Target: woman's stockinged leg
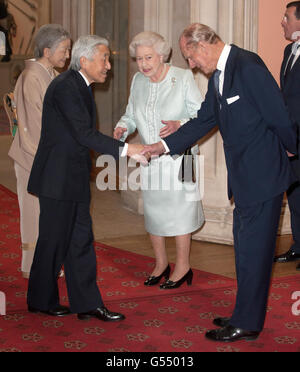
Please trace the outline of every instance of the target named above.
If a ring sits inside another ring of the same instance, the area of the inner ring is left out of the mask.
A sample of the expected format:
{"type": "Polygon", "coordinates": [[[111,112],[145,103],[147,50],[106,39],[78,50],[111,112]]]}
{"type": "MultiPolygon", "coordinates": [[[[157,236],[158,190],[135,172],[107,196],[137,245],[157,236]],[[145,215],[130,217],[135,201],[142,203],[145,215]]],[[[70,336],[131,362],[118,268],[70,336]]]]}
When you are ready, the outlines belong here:
{"type": "Polygon", "coordinates": [[[189,271],[190,267],[190,262],[191,240],[191,234],[188,234],[184,235],[176,236],[175,241],[176,239],[176,265],[174,271],[170,277],[170,281],[171,280],[175,282],[179,280],[189,271]]]}
{"type": "Polygon", "coordinates": [[[160,276],[164,271],[168,265],[168,259],[166,251],[165,241],[165,237],[157,236],[149,234],[156,260],[156,265],[153,272],[152,272],[151,276],[160,276]]]}

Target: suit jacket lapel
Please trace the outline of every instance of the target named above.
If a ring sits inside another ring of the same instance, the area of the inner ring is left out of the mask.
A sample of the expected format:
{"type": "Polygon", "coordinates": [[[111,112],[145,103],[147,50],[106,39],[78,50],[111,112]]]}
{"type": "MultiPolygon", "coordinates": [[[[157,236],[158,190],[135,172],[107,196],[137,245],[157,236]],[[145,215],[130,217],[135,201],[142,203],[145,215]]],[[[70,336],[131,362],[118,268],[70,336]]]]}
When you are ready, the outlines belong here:
{"type": "Polygon", "coordinates": [[[287,46],[284,53],[284,58],[281,67],[280,76],[280,80],[281,88],[285,87],[284,86],[284,74],[287,64],[289,57],[291,52],[292,44],[291,44],[287,46]]]}
{"type": "Polygon", "coordinates": [[[294,75],[300,68],[300,57],[298,57],[285,81],[284,77],[284,73],[292,50],[292,47],[293,43],[287,47],[286,52],[283,63],[282,63],[280,79],[281,77],[281,88],[283,89],[287,87],[291,81],[293,81],[294,75]]]}
{"type": "Polygon", "coordinates": [[[76,71],[72,71],[73,73],[74,78],[78,87],[80,94],[82,97],[86,105],[88,110],[93,118],[94,116],[94,100],[89,91],[89,89],[86,83],[80,73],[76,71]]]}
{"type": "Polygon", "coordinates": [[[92,101],[92,122],[94,127],[96,127],[96,120],[97,122],[96,116],[97,108],[96,110],[96,105],[93,95],[91,95],[92,101]]]}

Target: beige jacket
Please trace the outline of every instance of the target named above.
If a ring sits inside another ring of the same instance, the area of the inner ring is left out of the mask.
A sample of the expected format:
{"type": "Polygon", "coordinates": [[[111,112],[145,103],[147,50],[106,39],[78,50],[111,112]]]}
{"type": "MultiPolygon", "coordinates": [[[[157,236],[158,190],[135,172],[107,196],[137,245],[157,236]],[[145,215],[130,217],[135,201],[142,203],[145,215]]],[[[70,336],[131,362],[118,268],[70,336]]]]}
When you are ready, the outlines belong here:
{"type": "MultiPolygon", "coordinates": [[[[30,172],[32,167],[33,162],[38,146],[40,138],[43,103],[44,97],[47,89],[52,80],[52,78],[46,68],[35,60],[27,60],[25,63],[25,69],[18,79],[14,93],[14,97],[17,109],[18,123],[18,129],[10,149],[8,155],[22,167],[30,172]]],[[[55,72],[55,76],[57,76],[58,72],[55,72]]]]}

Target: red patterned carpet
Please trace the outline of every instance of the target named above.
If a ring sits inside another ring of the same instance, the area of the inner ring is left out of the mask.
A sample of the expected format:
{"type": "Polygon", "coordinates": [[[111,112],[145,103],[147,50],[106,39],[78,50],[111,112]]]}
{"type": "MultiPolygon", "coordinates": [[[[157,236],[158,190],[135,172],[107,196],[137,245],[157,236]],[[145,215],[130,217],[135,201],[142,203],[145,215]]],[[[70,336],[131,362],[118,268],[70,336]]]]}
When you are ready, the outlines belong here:
{"type": "MultiPolygon", "coordinates": [[[[55,318],[44,315],[28,314],[26,306],[27,281],[22,278],[20,272],[20,261],[21,257],[19,227],[19,214],[16,196],[0,185],[0,291],[5,293],[7,302],[6,315],[0,317],[0,352],[170,352],[271,352],[300,352],[300,317],[292,314],[292,307],[295,302],[292,298],[293,293],[300,290],[300,275],[273,280],[271,289],[265,330],[255,342],[240,342],[229,344],[208,342],[205,338],[205,332],[213,327],[211,322],[215,316],[225,316],[230,314],[233,308],[236,290],[235,281],[227,278],[195,270],[193,286],[189,288],[185,285],[175,291],[161,291],[158,287],[145,288],[142,283],[154,265],[153,259],[95,243],[98,261],[98,283],[108,309],[125,313],[126,320],[119,323],[105,323],[94,319],[81,323],[75,315],[63,318],[55,318]]],[[[62,303],[67,304],[67,298],[64,280],[60,280],[62,303]]]]}

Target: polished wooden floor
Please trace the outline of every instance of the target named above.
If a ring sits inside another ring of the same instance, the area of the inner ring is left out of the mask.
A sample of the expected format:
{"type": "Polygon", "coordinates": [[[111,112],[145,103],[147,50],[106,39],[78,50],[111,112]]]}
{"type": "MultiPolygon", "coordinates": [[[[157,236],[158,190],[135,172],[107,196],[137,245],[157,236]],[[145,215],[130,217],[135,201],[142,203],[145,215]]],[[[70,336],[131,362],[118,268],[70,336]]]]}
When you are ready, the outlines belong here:
{"type": "MultiPolygon", "coordinates": [[[[153,257],[153,253],[148,236],[144,228],[143,216],[138,215],[123,207],[120,193],[113,191],[100,192],[92,182],[91,186],[93,198],[92,201],[91,212],[93,219],[95,240],[122,249],[151,257],[153,257]]],[[[226,277],[235,278],[234,248],[231,246],[202,242],[192,241],[191,264],[192,268],[226,276],[226,277]]],[[[16,192],[16,184],[12,161],[8,158],[7,154],[11,140],[9,136],[0,136],[0,183],[14,192],[16,192]]],[[[298,263],[274,264],[273,276],[278,277],[300,274],[295,269],[298,263]]],[[[277,242],[277,246],[276,253],[282,253],[289,249],[292,242],[292,236],[279,236],[277,242]]],[[[174,239],[169,237],[167,240],[167,249],[170,262],[175,262],[175,257],[176,253],[174,239]]]]}

